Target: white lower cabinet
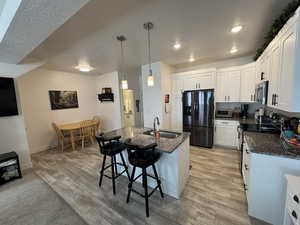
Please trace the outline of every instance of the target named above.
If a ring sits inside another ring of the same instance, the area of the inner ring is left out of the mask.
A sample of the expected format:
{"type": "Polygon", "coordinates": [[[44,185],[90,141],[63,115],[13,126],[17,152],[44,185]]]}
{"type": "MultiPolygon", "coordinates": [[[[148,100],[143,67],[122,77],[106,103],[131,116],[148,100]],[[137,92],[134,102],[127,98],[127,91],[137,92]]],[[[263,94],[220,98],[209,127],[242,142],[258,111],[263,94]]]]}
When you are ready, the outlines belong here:
{"type": "Polygon", "coordinates": [[[215,145],[227,147],[236,149],[238,141],[237,140],[237,130],[239,123],[238,121],[220,120],[215,120],[215,124],[214,143],[215,145]]]}
{"type": "Polygon", "coordinates": [[[258,153],[255,152],[255,149],[248,149],[247,138],[244,146],[242,170],[244,183],[248,204],[248,214],[253,217],[274,225],[280,225],[284,224],[286,191],[286,185],[285,174],[291,174],[300,176],[300,161],[297,159],[293,159],[285,157],[276,156],[258,153]]]}

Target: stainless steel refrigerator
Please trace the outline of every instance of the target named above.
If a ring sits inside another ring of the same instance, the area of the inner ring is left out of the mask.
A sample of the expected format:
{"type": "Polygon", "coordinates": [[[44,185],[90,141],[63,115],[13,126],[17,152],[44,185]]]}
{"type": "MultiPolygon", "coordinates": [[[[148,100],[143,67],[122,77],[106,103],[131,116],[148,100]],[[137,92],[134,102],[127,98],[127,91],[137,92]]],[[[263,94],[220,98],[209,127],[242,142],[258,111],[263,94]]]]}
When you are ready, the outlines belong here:
{"type": "Polygon", "coordinates": [[[183,109],[183,130],[191,133],[190,140],[190,145],[205,147],[209,148],[213,147],[214,123],[214,90],[208,89],[210,90],[186,91],[184,92],[182,101],[183,109]]]}

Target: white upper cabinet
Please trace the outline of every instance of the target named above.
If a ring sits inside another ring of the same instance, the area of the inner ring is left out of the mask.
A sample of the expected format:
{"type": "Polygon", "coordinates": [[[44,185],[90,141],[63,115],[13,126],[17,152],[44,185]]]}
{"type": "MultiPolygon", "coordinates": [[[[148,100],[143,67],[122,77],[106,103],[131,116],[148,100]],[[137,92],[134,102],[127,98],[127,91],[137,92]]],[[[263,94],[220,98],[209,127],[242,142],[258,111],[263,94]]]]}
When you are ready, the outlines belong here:
{"type": "Polygon", "coordinates": [[[231,69],[229,70],[225,69],[217,72],[216,85],[216,102],[239,102],[240,100],[240,87],[241,71],[237,69],[231,69]]]}
{"type": "Polygon", "coordinates": [[[289,19],[289,20],[270,44],[262,55],[257,61],[257,72],[265,72],[265,79],[269,79],[268,106],[290,112],[300,112],[300,93],[299,89],[300,79],[300,65],[295,63],[295,62],[300,60],[299,17],[299,8],[293,17],[289,19]]]}
{"type": "Polygon", "coordinates": [[[255,65],[254,63],[241,69],[241,79],[240,98],[240,102],[254,102],[255,100],[255,88],[256,82],[255,69],[255,65]]]}
{"type": "MultiPolygon", "coordinates": [[[[297,75],[294,72],[295,53],[296,49],[296,32],[295,27],[294,25],[284,36],[282,40],[282,57],[281,70],[279,86],[279,91],[278,96],[275,97],[276,103],[280,109],[287,111],[289,111],[292,106],[293,102],[291,102],[291,98],[293,93],[293,85],[294,77],[297,75]]],[[[298,104],[295,101],[294,104],[298,104]]],[[[299,98],[298,101],[299,103],[299,98]]]]}
{"type": "Polygon", "coordinates": [[[280,72],[281,68],[281,45],[277,42],[273,47],[271,50],[270,70],[269,82],[268,101],[268,106],[273,107],[277,107],[277,98],[279,87],[280,72]]]}
{"type": "Polygon", "coordinates": [[[184,78],[183,83],[184,81],[184,89],[185,91],[190,90],[197,90],[210,89],[214,89],[215,87],[214,82],[214,78],[213,73],[201,73],[197,74],[189,75],[188,76],[184,78]]]}

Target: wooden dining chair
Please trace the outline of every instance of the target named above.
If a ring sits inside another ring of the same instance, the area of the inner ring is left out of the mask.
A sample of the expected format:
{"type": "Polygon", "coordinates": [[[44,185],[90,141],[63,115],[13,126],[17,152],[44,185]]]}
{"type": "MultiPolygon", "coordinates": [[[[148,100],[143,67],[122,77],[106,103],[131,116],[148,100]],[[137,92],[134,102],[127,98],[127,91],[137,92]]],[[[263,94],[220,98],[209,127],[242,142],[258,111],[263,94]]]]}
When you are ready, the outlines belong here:
{"type": "Polygon", "coordinates": [[[57,123],[52,123],[52,127],[53,127],[56,133],[58,142],[57,143],[57,148],[59,151],[60,147],[62,151],[64,151],[65,147],[71,147],[71,139],[69,135],[65,135],[58,127],[56,124],[57,123]]]}
{"type": "Polygon", "coordinates": [[[82,147],[83,150],[85,146],[85,142],[89,141],[93,144],[94,144],[95,130],[95,125],[94,121],[90,120],[85,120],[87,121],[82,121],[80,127],[81,127],[80,131],[80,135],[82,147]]]}
{"type": "Polygon", "coordinates": [[[95,130],[95,136],[99,134],[100,132],[101,134],[101,117],[99,116],[95,116],[94,115],[93,120],[96,121],[95,130]]]}

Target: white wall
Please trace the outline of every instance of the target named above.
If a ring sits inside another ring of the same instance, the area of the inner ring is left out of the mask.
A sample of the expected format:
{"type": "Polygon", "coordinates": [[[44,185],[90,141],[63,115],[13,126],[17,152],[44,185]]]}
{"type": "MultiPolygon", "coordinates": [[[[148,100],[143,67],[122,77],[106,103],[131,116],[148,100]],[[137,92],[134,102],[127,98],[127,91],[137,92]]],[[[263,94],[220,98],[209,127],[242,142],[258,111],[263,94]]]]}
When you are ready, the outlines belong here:
{"type": "Polygon", "coordinates": [[[161,63],[159,62],[155,62],[157,63],[152,63],[152,71],[154,78],[154,86],[152,87],[148,87],[147,84],[147,78],[149,74],[149,66],[147,65],[143,65],[142,68],[142,80],[143,100],[143,109],[144,127],[152,128],[153,126],[153,120],[157,115],[162,121],[163,116],[162,111],[161,100],[162,102],[161,95],[162,97],[161,80],[161,63]]]}
{"type": "Polygon", "coordinates": [[[166,64],[162,63],[161,64],[161,68],[162,84],[161,82],[162,90],[162,101],[161,99],[162,105],[162,112],[163,118],[162,123],[162,127],[166,129],[171,129],[171,112],[170,103],[165,104],[164,101],[164,96],[168,94],[171,98],[172,85],[172,81],[171,77],[173,73],[173,68],[166,64]]]}
{"type": "Polygon", "coordinates": [[[114,93],[114,102],[103,102],[97,101],[96,106],[96,110],[97,114],[101,116],[103,120],[103,126],[102,126],[104,131],[112,130],[121,128],[122,126],[120,98],[120,86],[119,81],[118,72],[113,72],[111,73],[104,74],[102,75],[97,77],[96,80],[96,90],[97,94],[100,94],[103,88],[107,87],[112,88],[112,92],[114,93]]]}
{"type": "Polygon", "coordinates": [[[247,56],[245,57],[240,57],[227,60],[222,60],[214,62],[208,63],[202,63],[197,65],[197,62],[191,64],[191,63],[180,65],[175,66],[175,71],[173,71],[177,73],[181,72],[185,72],[195,70],[211,68],[217,68],[217,69],[235,66],[239,66],[247,64],[253,62],[253,56],[247,56]]]}
{"type": "Polygon", "coordinates": [[[31,161],[28,144],[26,134],[24,123],[24,118],[20,115],[21,116],[4,117],[0,117],[0,153],[4,153],[12,151],[16,151],[19,156],[21,163],[21,168],[24,169],[32,167],[31,161]]]}
{"type": "MultiPolygon", "coordinates": [[[[154,87],[147,87],[147,79],[149,72],[149,65],[142,65],[142,78],[143,100],[143,108],[144,126],[152,128],[153,126],[153,121],[156,116],[158,116],[161,122],[161,129],[170,129],[171,123],[170,114],[165,112],[165,107],[164,100],[165,94],[171,94],[171,75],[173,71],[170,66],[161,62],[157,62],[152,64],[152,68],[154,79],[154,87]]],[[[169,105],[167,105],[167,111],[169,111],[169,105]]]]}
{"type": "MultiPolygon", "coordinates": [[[[11,151],[15,151],[19,155],[21,163],[21,168],[24,169],[32,167],[29,149],[24,122],[24,118],[22,114],[22,110],[20,102],[18,86],[16,84],[17,99],[19,112],[19,116],[5,117],[0,117],[0,153],[5,153],[11,151]]],[[[41,65],[43,63],[31,64],[18,65],[10,64],[0,63],[0,77],[17,77],[41,65]]]]}
{"type": "Polygon", "coordinates": [[[96,104],[97,98],[96,93],[95,76],[68,73],[57,71],[53,71],[42,69],[37,69],[20,77],[17,80],[19,87],[21,102],[24,115],[30,152],[33,153],[45,150],[56,145],[56,136],[51,124],[53,122],[60,124],[75,122],[90,119],[96,115],[96,104]],[[78,95],[79,108],[59,110],[51,110],[48,90],[76,90],[78,95]]]}

